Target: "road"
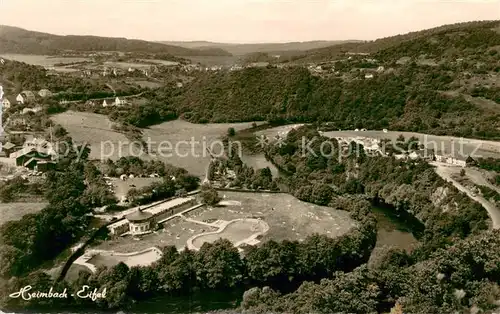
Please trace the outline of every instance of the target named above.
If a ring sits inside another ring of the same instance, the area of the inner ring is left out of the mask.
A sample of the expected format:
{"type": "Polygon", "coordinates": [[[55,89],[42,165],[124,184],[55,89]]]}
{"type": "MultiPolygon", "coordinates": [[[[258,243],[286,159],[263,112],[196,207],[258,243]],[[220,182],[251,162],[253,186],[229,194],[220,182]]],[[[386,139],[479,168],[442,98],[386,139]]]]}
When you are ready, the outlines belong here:
{"type": "MultiPolygon", "coordinates": [[[[492,221],[492,225],[493,229],[500,229],[500,209],[490,202],[481,196],[473,194],[471,191],[452,178],[451,175],[464,168],[458,167],[454,167],[435,162],[430,163],[436,167],[436,173],[442,178],[447,181],[452,183],[458,190],[465,193],[468,197],[481,204],[487,211],[492,221]]],[[[471,176],[471,180],[475,181],[473,178],[476,176],[471,176]]],[[[467,169],[466,173],[471,169],[467,169]]]]}
{"type": "Polygon", "coordinates": [[[369,131],[336,131],[324,132],[323,135],[329,137],[362,137],[378,139],[391,139],[394,143],[398,136],[403,135],[407,140],[412,136],[416,136],[419,140],[426,148],[434,150],[436,154],[447,155],[451,155],[456,158],[459,157],[466,158],[470,156],[474,158],[485,157],[492,157],[497,158],[500,153],[500,141],[494,141],[455,137],[449,136],[439,136],[428,134],[410,132],[388,131],[388,132],[368,130],[369,131]]]}

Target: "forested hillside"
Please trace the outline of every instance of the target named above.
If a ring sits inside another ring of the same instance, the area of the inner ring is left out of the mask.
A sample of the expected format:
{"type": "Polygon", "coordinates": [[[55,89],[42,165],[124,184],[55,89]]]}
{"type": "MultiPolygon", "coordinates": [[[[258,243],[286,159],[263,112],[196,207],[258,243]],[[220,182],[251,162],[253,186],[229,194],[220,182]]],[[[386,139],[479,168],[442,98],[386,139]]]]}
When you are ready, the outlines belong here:
{"type": "Polygon", "coordinates": [[[0,25],[0,53],[7,53],[34,54],[56,54],[65,51],[109,51],[132,52],[164,53],[179,56],[230,56],[231,54],[221,49],[192,49],[141,40],[135,40],[123,38],[113,38],[93,36],[77,36],[73,35],[63,36],[31,31],[20,28],[0,25]]]}
{"type": "Polygon", "coordinates": [[[178,114],[193,122],[216,122],[262,120],[289,122],[332,122],[336,128],[367,128],[380,129],[385,128],[483,138],[500,138],[500,89],[498,84],[500,77],[500,33],[494,27],[498,22],[477,23],[449,26],[394,38],[381,40],[379,47],[390,47],[379,51],[374,56],[350,56],[332,60],[331,69],[318,75],[302,67],[247,69],[242,71],[211,74],[199,78],[186,88],[176,107],[178,114]],[[407,61],[399,62],[403,58],[407,61]]]}
{"type": "Polygon", "coordinates": [[[430,43],[443,49],[452,48],[447,46],[448,42],[440,42],[435,40],[436,37],[442,38],[447,37],[451,34],[458,36],[471,36],[481,41],[489,40],[488,36],[492,36],[490,32],[494,31],[496,27],[498,32],[499,21],[475,21],[470,22],[445,25],[430,29],[378,39],[373,41],[369,41],[357,43],[349,43],[316,49],[312,49],[306,52],[301,56],[296,58],[297,61],[310,62],[330,60],[341,55],[346,52],[359,53],[368,53],[372,54],[408,43],[423,42],[428,41],[428,43],[418,49],[423,48],[430,43]]]}

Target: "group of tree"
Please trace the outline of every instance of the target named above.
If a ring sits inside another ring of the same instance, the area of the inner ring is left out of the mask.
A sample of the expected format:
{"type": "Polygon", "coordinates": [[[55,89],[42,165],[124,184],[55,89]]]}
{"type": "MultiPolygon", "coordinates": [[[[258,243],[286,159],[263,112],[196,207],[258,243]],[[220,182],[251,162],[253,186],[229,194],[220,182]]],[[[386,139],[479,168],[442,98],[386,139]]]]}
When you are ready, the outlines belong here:
{"type": "MultiPolygon", "coordinates": [[[[65,301],[77,304],[84,304],[88,308],[98,306],[106,308],[124,308],[136,301],[140,301],[156,296],[190,295],[196,292],[241,290],[247,287],[260,286],[269,286],[281,291],[290,291],[290,287],[296,287],[306,280],[315,281],[329,277],[339,271],[350,271],[367,262],[376,241],[375,219],[368,212],[369,204],[361,200],[356,207],[358,211],[352,214],[361,219],[358,227],[344,235],[335,239],[320,235],[312,235],[302,242],[292,241],[275,242],[270,240],[259,246],[245,248],[244,255],[240,254],[229,240],[219,240],[213,243],[205,243],[199,251],[184,250],[180,252],[174,247],[164,247],[162,258],[149,267],[127,267],[123,262],[111,268],[101,267],[94,273],[81,272],[78,280],[71,283],[65,282],[55,283],[44,272],[36,272],[28,278],[19,278],[5,283],[7,291],[16,291],[28,281],[33,288],[42,291],[53,286],[57,289],[79,290],[84,285],[107,289],[107,296],[96,303],[76,298],[65,301]]],[[[61,305],[58,300],[33,300],[28,302],[21,300],[23,308],[61,305]]],[[[13,308],[20,305],[19,300],[4,296],[5,307],[13,308]]]]}
{"type": "Polygon", "coordinates": [[[500,235],[499,231],[494,231],[475,236],[461,241],[449,248],[436,251],[428,260],[412,264],[412,258],[405,251],[394,249],[385,251],[379,263],[369,268],[364,265],[351,272],[338,272],[329,278],[317,283],[305,282],[293,293],[283,294],[268,287],[249,289],[243,297],[242,306],[246,313],[388,313],[393,308],[398,308],[404,313],[489,313],[497,309],[500,296],[500,257],[498,250],[500,235]]]}
{"type": "Polygon", "coordinates": [[[289,132],[286,140],[279,145],[269,145],[266,155],[280,168],[288,172],[289,176],[280,180],[286,181],[290,192],[298,198],[305,201],[338,208],[338,195],[361,195],[380,205],[388,207],[398,215],[414,216],[416,233],[421,233],[422,252],[424,256],[437,247],[443,247],[454,242],[456,238],[464,238],[472,234],[477,234],[488,227],[488,215],[482,206],[472,200],[439,177],[428,163],[422,160],[406,161],[388,157],[367,157],[362,146],[353,143],[348,147],[342,147],[336,140],[320,136],[313,127],[303,127],[289,132]],[[307,150],[303,146],[303,141],[309,143],[316,138],[307,150]],[[442,198],[437,197],[442,191],[447,196],[442,198]],[[421,230],[424,223],[426,230],[421,230]],[[331,151],[326,151],[325,147],[328,147],[331,151]]]}

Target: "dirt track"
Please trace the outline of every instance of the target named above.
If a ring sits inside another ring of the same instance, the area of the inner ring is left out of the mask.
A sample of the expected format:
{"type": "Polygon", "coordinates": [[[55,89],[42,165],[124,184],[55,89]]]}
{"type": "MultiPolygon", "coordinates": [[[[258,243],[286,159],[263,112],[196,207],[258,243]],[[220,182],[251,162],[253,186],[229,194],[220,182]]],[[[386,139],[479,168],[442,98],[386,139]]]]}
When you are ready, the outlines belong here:
{"type": "MultiPolygon", "coordinates": [[[[487,211],[492,221],[493,225],[492,224],[493,229],[500,229],[500,209],[490,202],[481,196],[473,194],[471,191],[452,178],[452,174],[456,174],[460,171],[461,167],[456,167],[446,166],[442,164],[438,163],[432,163],[436,168],[436,173],[445,180],[450,182],[458,189],[462,192],[467,193],[468,197],[481,204],[487,211]]],[[[473,181],[478,178],[473,175],[474,176],[468,177],[473,181]]],[[[466,176],[467,172],[471,169],[466,169],[466,176]]]]}

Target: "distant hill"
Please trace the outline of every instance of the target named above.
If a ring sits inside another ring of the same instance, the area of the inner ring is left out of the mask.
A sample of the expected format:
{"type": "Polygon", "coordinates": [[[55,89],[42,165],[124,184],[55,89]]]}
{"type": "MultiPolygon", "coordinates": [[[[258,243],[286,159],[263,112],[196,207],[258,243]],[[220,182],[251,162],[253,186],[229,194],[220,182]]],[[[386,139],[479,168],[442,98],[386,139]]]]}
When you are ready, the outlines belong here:
{"type": "Polygon", "coordinates": [[[39,54],[57,54],[63,51],[110,51],[133,52],[161,53],[179,56],[232,56],[228,52],[218,48],[204,49],[191,49],[178,46],[132,39],[107,37],[70,35],[64,36],[26,30],[21,28],[8,26],[0,25],[0,53],[39,54]]]}
{"type": "MultiPolygon", "coordinates": [[[[348,43],[309,51],[297,61],[324,63],[321,61],[335,60],[308,69],[292,62],[228,72],[205,73],[186,85],[181,94],[174,99],[162,101],[167,108],[153,107],[158,113],[172,111],[190,122],[239,122],[263,120],[280,123],[329,122],[333,129],[385,129],[500,140],[500,21],[483,21],[451,25],[362,43],[348,43]],[[363,52],[371,55],[344,54],[347,52],[363,52]]],[[[255,53],[246,55],[247,62],[263,62],[271,60],[268,53],[255,53]]]]}
{"type": "Polygon", "coordinates": [[[314,48],[307,51],[301,56],[297,57],[295,61],[314,62],[324,61],[334,59],[347,52],[356,53],[368,53],[373,54],[391,48],[396,47],[405,43],[421,39],[429,40],[433,37],[443,35],[447,36],[452,33],[458,34],[462,31],[467,33],[471,33],[475,30],[481,30],[492,29],[500,25],[500,21],[475,21],[471,22],[444,25],[439,27],[383,38],[372,41],[349,42],[326,47],[314,48]]]}
{"type": "Polygon", "coordinates": [[[203,41],[190,41],[186,42],[178,41],[163,41],[162,43],[193,49],[222,49],[229,52],[234,55],[245,55],[250,53],[261,52],[279,54],[287,54],[287,52],[297,52],[326,47],[341,44],[353,42],[361,42],[354,40],[349,40],[347,41],[313,41],[299,42],[277,43],[234,44],[228,43],[222,43],[203,41]]]}

